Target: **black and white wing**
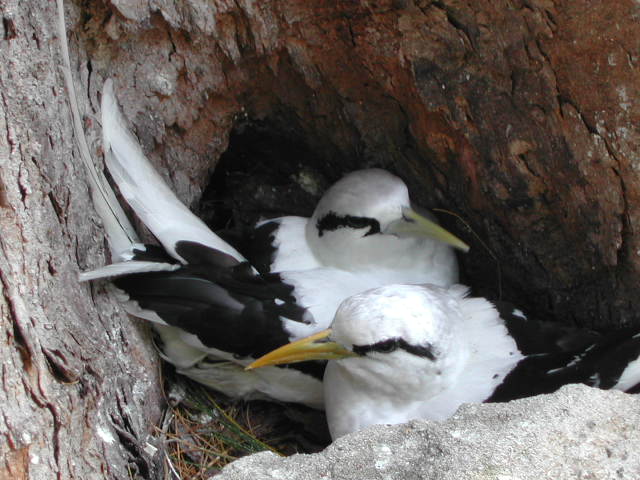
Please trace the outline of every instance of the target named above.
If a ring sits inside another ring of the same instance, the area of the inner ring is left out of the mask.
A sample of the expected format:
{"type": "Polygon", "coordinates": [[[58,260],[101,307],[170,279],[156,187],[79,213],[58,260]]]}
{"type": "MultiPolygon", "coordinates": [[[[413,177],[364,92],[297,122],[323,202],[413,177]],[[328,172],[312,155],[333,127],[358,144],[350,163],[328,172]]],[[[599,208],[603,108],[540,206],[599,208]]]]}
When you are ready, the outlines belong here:
{"type": "Polygon", "coordinates": [[[628,328],[601,335],[588,331],[552,325],[544,322],[527,321],[526,330],[522,324],[512,328],[520,322],[507,320],[505,323],[524,356],[506,376],[487,401],[505,401],[545,393],[551,393],[568,383],[580,383],[603,389],[616,389],[632,393],[640,392],[640,327],[628,328]]]}
{"type": "Polygon", "coordinates": [[[510,336],[514,338],[520,351],[524,355],[558,352],[570,352],[590,346],[600,338],[601,334],[591,330],[564,325],[544,319],[528,319],[526,314],[509,302],[499,301],[492,302],[497,310],[508,331],[510,336]]]}
{"type": "Polygon", "coordinates": [[[253,227],[243,229],[239,232],[226,231],[218,232],[221,237],[230,243],[261,273],[309,270],[322,267],[321,263],[314,255],[306,238],[306,227],[308,218],[293,216],[287,216],[262,221],[253,227]]]}

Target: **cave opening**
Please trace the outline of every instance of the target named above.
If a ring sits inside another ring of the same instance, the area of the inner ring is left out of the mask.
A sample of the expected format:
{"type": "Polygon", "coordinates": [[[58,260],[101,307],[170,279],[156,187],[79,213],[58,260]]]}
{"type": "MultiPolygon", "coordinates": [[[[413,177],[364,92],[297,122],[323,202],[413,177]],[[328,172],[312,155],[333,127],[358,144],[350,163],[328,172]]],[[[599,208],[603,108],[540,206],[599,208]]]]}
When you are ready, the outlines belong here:
{"type": "MultiPolygon", "coordinates": [[[[459,254],[460,282],[471,287],[474,295],[480,295],[495,300],[506,299],[520,306],[519,292],[506,288],[498,257],[491,249],[491,242],[486,233],[478,229],[478,222],[464,216],[460,207],[463,202],[449,197],[453,194],[441,185],[435,185],[437,175],[429,175],[429,165],[424,168],[429,178],[412,177],[411,163],[416,159],[417,151],[407,146],[406,159],[392,163],[356,155],[355,158],[335,158],[341,151],[337,148],[318,148],[314,145],[328,145],[328,140],[308,137],[302,128],[292,128],[290,118],[286,122],[268,119],[246,121],[238,124],[231,133],[227,149],[222,155],[210,177],[198,207],[199,215],[214,231],[231,230],[237,233],[263,219],[289,215],[310,216],[324,191],[345,174],[357,169],[377,167],[386,169],[399,176],[407,183],[412,200],[433,212],[443,226],[473,246],[468,254],[459,254]],[[425,194],[424,184],[433,182],[433,192],[425,194]]],[[[527,306],[530,302],[522,297],[522,303],[527,306]]]]}
{"type": "MultiPolygon", "coordinates": [[[[452,194],[440,185],[435,185],[436,174],[424,179],[412,176],[411,163],[416,161],[417,150],[406,145],[405,159],[391,163],[384,161],[382,155],[378,160],[357,155],[353,158],[336,158],[340,151],[337,147],[317,148],[317,145],[327,145],[331,141],[320,138],[309,138],[302,128],[292,127],[294,123],[288,118],[240,121],[231,132],[227,149],[221,156],[209,179],[197,208],[199,215],[213,231],[231,231],[237,233],[263,219],[289,215],[309,217],[325,190],[348,172],[362,168],[384,168],[399,176],[407,183],[412,200],[433,212],[443,226],[473,246],[469,254],[458,253],[460,282],[471,287],[473,295],[481,295],[493,300],[501,300],[505,295],[505,287],[498,258],[490,249],[490,242],[482,232],[477,230],[478,223],[464,217],[459,207],[460,202],[448,197],[452,194]],[[423,185],[433,183],[433,192],[426,194],[423,185]]],[[[518,305],[518,292],[507,289],[509,300],[518,305]]],[[[429,175],[429,164],[422,168],[429,175]]]]}
{"type": "MultiPolygon", "coordinates": [[[[230,230],[238,232],[264,218],[292,215],[307,217],[311,215],[318,201],[326,189],[348,172],[360,168],[380,167],[400,176],[408,185],[411,197],[419,202],[434,201],[444,210],[459,211],[458,203],[448,198],[451,193],[439,186],[433,186],[437,191],[425,193],[423,184],[436,181],[436,174],[427,180],[411,175],[411,162],[416,160],[418,153],[409,143],[405,143],[404,161],[390,163],[362,156],[345,159],[328,158],[339,149],[330,147],[323,149],[313,146],[330,140],[309,137],[302,128],[292,128],[292,121],[268,119],[245,121],[237,124],[231,133],[226,151],[222,154],[209,179],[198,206],[199,216],[215,231],[230,230]]],[[[324,419],[324,413],[294,404],[279,405],[268,402],[252,401],[251,406],[252,418],[258,423],[268,418],[277,433],[287,439],[285,450],[292,447],[298,451],[314,452],[320,450],[330,443],[324,419]]],[[[473,293],[498,300],[501,294],[499,266],[490,252],[477,241],[483,235],[479,232],[471,233],[456,215],[436,210],[435,214],[444,226],[473,245],[472,256],[458,254],[462,284],[472,285],[473,293]],[[486,281],[475,282],[478,277],[486,281]]],[[[423,171],[428,175],[430,167],[425,159],[418,159],[426,162],[423,171]]],[[[435,205],[424,204],[429,209],[435,205]]]]}
{"type": "MultiPolygon", "coordinates": [[[[409,133],[404,137],[405,142],[397,147],[398,156],[387,162],[383,153],[376,157],[355,154],[359,149],[355,147],[338,159],[340,148],[330,144],[329,134],[319,131],[310,136],[308,130],[292,122],[290,117],[278,118],[268,117],[260,120],[252,119],[238,122],[230,135],[227,149],[221,156],[209,179],[198,206],[198,214],[214,231],[231,230],[238,232],[264,218],[292,215],[309,217],[326,189],[345,174],[356,169],[376,167],[384,168],[401,177],[408,185],[412,200],[424,207],[434,210],[442,225],[472,245],[470,254],[458,254],[461,283],[470,286],[473,295],[484,296],[492,300],[508,300],[536,319],[549,319],[547,304],[541,304],[509,284],[508,273],[514,269],[505,267],[505,251],[498,250],[503,244],[495,239],[506,234],[497,225],[481,216],[481,212],[465,209],[463,180],[441,179],[444,175],[425,153],[416,148],[409,133]],[[469,218],[470,212],[474,212],[477,218],[469,218]]],[[[239,403],[216,392],[216,399],[223,405],[241,405],[252,423],[269,426],[265,434],[280,439],[273,444],[284,453],[320,451],[330,443],[323,412],[293,404],[280,404],[256,400],[239,403]]],[[[451,163],[459,160],[452,154],[451,163]]]]}

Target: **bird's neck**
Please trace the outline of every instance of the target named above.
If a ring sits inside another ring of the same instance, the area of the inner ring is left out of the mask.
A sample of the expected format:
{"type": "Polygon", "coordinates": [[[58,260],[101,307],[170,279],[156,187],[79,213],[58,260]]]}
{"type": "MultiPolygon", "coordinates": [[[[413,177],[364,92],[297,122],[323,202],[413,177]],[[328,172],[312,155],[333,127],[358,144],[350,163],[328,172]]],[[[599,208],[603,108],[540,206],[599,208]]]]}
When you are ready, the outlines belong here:
{"type": "Polygon", "coordinates": [[[399,365],[391,373],[388,366],[381,365],[378,373],[368,359],[355,359],[328,363],[324,378],[325,406],[330,429],[333,438],[376,424],[391,424],[402,423],[419,417],[420,405],[430,398],[436,396],[442,391],[450,388],[451,384],[456,382],[461,369],[452,366],[443,366],[448,375],[436,375],[432,372],[417,372],[412,365],[407,365],[406,369],[399,365]]]}
{"type": "Polygon", "coordinates": [[[381,285],[392,283],[432,283],[437,285],[448,286],[458,281],[456,256],[451,248],[441,243],[425,239],[407,238],[403,239],[388,235],[374,235],[363,237],[356,231],[345,229],[325,232],[320,237],[316,228],[309,224],[306,233],[307,241],[313,254],[322,264],[354,272],[377,272],[382,275],[386,271],[385,280],[381,285]]]}
{"type": "Polygon", "coordinates": [[[462,331],[468,356],[456,382],[421,406],[420,418],[439,420],[445,419],[454,413],[461,404],[485,401],[523,357],[516,344],[514,338],[510,336],[497,310],[484,298],[468,298],[462,300],[461,305],[463,315],[465,319],[462,331]]]}

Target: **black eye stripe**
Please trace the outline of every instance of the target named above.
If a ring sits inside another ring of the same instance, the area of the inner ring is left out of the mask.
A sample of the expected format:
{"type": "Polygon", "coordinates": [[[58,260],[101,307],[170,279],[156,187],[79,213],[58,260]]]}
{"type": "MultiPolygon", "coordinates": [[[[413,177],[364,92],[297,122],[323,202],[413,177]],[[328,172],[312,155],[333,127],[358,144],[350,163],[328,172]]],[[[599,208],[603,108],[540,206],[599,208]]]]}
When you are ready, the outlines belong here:
{"type": "Polygon", "coordinates": [[[429,358],[430,360],[435,361],[436,357],[435,350],[432,345],[428,343],[424,345],[412,345],[408,343],[401,339],[402,344],[401,346],[404,350],[417,356],[429,358]]]}
{"type": "Polygon", "coordinates": [[[414,345],[410,344],[403,339],[395,337],[374,344],[366,345],[353,345],[353,352],[359,355],[363,356],[370,352],[391,353],[399,348],[404,350],[407,352],[417,356],[428,358],[433,361],[437,358],[434,349],[431,344],[428,343],[424,345],[414,345]]]}
{"type": "Polygon", "coordinates": [[[380,233],[381,229],[378,220],[368,217],[360,217],[348,215],[340,216],[331,211],[317,220],[316,226],[319,236],[323,235],[325,231],[334,231],[340,228],[345,227],[357,229],[369,228],[369,230],[364,236],[380,233]]]}
{"type": "Polygon", "coordinates": [[[365,355],[370,352],[379,352],[388,353],[398,348],[398,338],[392,338],[374,344],[366,345],[354,345],[353,348],[354,353],[361,355],[365,355]]]}

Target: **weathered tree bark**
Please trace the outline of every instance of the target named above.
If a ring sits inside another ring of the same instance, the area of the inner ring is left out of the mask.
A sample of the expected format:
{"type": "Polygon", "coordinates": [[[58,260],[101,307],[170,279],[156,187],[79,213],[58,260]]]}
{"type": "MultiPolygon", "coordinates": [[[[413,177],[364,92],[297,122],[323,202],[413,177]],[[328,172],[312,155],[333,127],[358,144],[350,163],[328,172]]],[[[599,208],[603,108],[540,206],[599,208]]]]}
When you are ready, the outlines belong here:
{"type": "MultiPolygon", "coordinates": [[[[472,252],[463,258],[464,279],[479,293],[514,301],[531,312],[602,329],[639,321],[640,225],[640,68],[640,5],[632,0],[612,2],[565,1],[327,1],[95,0],[67,3],[69,37],[79,92],[86,112],[96,111],[104,78],[113,77],[125,112],[151,158],[187,203],[197,200],[235,130],[232,145],[272,137],[270,156],[252,158],[247,164],[269,167],[280,176],[272,184],[294,189],[312,171],[320,184],[332,181],[348,170],[379,165],[399,173],[409,184],[414,201],[455,211],[470,224],[477,238],[450,217],[443,221],[472,243],[472,252]],[[293,155],[276,147],[283,139],[304,147],[293,155]]],[[[127,451],[142,443],[159,411],[155,359],[143,330],[124,316],[101,288],[76,284],[76,271],[105,263],[101,227],[91,207],[80,162],[75,149],[62,77],[52,1],[1,1],[0,48],[2,52],[0,122],[0,259],[3,378],[1,389],[4,475],[49,479],[52,470],[61,478],[126,477],[127,451]],[[113,422],[137,440],[116,432],[113,422]]],[[[250,196],[268,200],[272,189],[246,181],[252,187],[229,194],[241,205],[250,196]]],[[[99,126],[89,119],[87,129],[97,137],[99,126]]],[[[312,198],[320,189],[304,185],[312,198]]]]}
{"type": "MultiPolygon", "coordinates": [[[[147,478],[152,468],[141,451],[160,415],[160,396],[157,361],[145,328],[125,317],[102,287],[77,283],[77,270],[105,262],[103,233],[88,194],[83,168],[76,151],[65,89],[57,66],[61,65],[55,19],[55,1],[23,2],[14,1],[1,4],[0,48],[3,64],[0,73],[0,292],[2,380],[0,387],[0,479],[134,478],[136,471],[147,478]]],[[[76,75],[79,84],[86,86],[86,75],[76,75]]]]}

